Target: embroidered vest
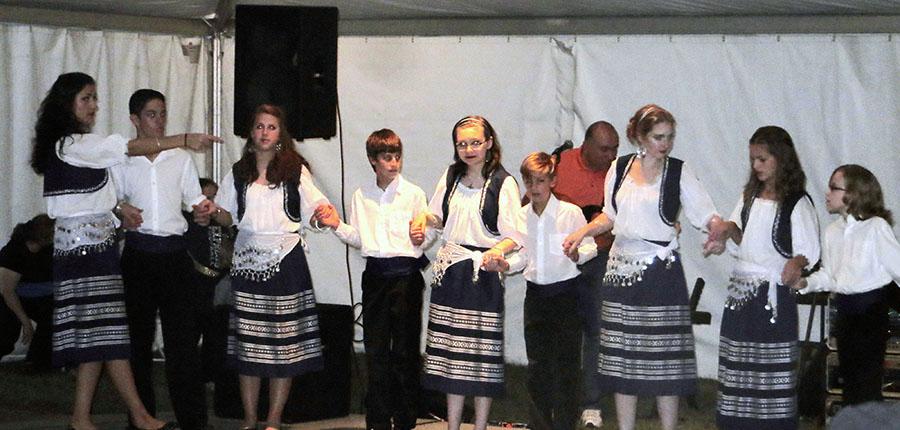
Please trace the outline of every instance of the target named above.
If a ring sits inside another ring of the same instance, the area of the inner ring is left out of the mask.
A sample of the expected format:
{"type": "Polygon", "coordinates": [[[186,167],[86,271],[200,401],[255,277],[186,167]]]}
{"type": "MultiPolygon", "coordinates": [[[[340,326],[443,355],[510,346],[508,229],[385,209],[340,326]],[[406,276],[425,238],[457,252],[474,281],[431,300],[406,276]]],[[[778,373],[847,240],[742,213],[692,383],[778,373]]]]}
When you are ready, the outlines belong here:
{"type": "MultiPolygon", "coordinates": [[[[667,157],[662,171],[662,178],[660,187],[659,214],[664,223],[673,227],[677,219],[680,208],[680,183],[683,161],[672,157],[667,157]]],[[[635,158],[635,154],[629,154],[618,158],[616,164],[616,178],[612,194],[612,204],[614,209],[618,210],[616,199],[617,194],[635,158]]]]}
{"type": "Polygon", "coordinates": [[[54,152],[44,173],[43,197],[76,194],[86,194],[95,192],[103,188],[108,183],[108,170],[74,166],[61,160],[58,155],[54,152]]]}
{"type": "MultiPolygon", "coordinates": [[[[283,199],[283,206],[286,216],[293,222],[302,222],[300,193],[298,189],[299,185],[299,178],[296,180],[289,180],[282,183],[283,199]]],[[[237,174],[236,169],[233,165],[232,171],[237,199],[238,209],[237,217],[238,223],[242,218],[246,208],[246,193],[249,183],[239,180],[237,174]]]]}
{"type": "MultiPolygon", "coordinates": [[[[772,228],[772,240],[775,250],[784,257],[789,259],[793,257],[791,229],[791,215],[796,205],[804,196],[812,203],[811,197],[805,192],[799,192],[788,196],[778,206],[772,228]]],[[[749,204],[745,203],[741,211],[741,229],[745,230],[748,221],[751,208],[757,196],[755,195],[750,199],[749,204]]]]}
{"type": "MultiPolygon", "coordinates": [[[[497,225],[497,220],[499,212],[499,197],[503,182],[511,175],[501,166],[498,166],[489,176],[481,190],[482,195],[479,209],[482,220],[489,233],[495,236],[500,235],[497,225]]],[[[448,171],[445,191],[442,203],[442,219],[446,221],[449,210],[449,202],[459,182],[461,176],[451,177],[448,171]]]]}

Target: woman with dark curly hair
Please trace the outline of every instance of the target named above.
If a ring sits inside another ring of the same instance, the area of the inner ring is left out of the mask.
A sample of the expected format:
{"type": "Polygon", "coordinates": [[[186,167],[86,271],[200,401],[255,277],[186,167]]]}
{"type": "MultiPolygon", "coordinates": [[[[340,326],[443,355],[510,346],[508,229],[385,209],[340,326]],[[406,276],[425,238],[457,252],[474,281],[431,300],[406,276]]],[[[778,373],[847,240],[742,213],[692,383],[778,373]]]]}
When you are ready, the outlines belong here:
{"type": "Polygon", "coordinates": [[[330,207],[327,200],[314,184],[307,162],[294,148],[294,142],[285,126],[287,119],[279,107],[264,104],[257,107],[252,119],[251,134],[244,147],[242,156],[223,180],[218,199],[222,210],[211,214],[218,225],[227,226],[236,222],[238,229],[231,269],[233,308],[230,318],[227,363],[238,370],[244,416],[241,429],[254,429],[257,424],[257,409],[261,378],[269,378],[269,408],[266,420],[270,429],[279,428],[293,377],[323,368],[324,362],[312,282],[305,253],[306,246],[301,231],[306,221],[313,224],[316,209],[330,207]]]}
{"type": "MultiPolygon", "coordinates": [[[[720,331],[717,424],[722,429],[795,429],[798,425],[796,390],[798,347],[798,317],[796,300],[789,287],[799,279],[802,271],[812,268],[819,260],[818,222],[813,204],[805,189],[805,176],[790,135],[780,127],[766,126],[758,129],[749,140],[750,174],[743,193],[730,218],[728,236],[733,242],[730,251],[738,258],[731,274],[720,331]]],[[[722,251],[724,242],[720,242],[717,251],[722,251]]]]}
{"type": "Polygon", "coordinates": [[[41,104],[36,125],[31,164],[35,172],[44,176],[43,188],[49,216],[55,219],[53,274],[54,284],[53,365],[77,367],[75,398],[70,427],[79,430],[95,430],[90,414],[94,393],[104,366],[129,410],[131,426],[143,429],[160,429],[168,424],[149,415],[137,394],[128,360],[130,351],[120,264],[114,235],[119,222],[113,213],[117,200],[113,182],[109,180],[108,168],[125,161],[128,156],[153,154],[167,149],[186,147],[197,150],[207,148],[217,137],[204,134],[188,134],[155,138],[127,139],[119,135],[102,136],[91,133],[98,108],[95,80],[82,72],[60,74],[41,104]]]}

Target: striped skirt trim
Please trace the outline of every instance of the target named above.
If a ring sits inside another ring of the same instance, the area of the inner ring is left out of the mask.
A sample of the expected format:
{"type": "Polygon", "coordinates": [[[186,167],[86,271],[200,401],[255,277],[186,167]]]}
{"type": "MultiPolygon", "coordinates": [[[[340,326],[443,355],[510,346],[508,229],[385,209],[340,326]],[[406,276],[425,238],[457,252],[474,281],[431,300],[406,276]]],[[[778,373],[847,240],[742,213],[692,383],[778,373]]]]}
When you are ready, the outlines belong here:
{"type": "Polygon", "coordinates": [[[472,282],[471,270],[473,266],[471,260],[450,266],[444,274],[441,285],[432,290],[427,331],[424,364],[423,387],[451,394],[496,397],[504,393],[503,323],[503,292],[502,285],[496,273],[481,272],[477,284],[472,282]]]}
{"type": "Polygon", "coordinates": [[[717,423],[721,429],[796,429],[798,425],[798,416],[796,391],[799,350],[797,340],[797,312],[795,300],[786,287],[778,286],[778,317],[773,324],[771,320],[771,312],[767,307],[768,283],[759,286],[758,294],[743,306],[733,309],[726,307],[723,314],[719,351],[717,423]]]}
{"type": "Polygon", "coordinates": [[[601,295],[600,351],[597,361],[599,386],[606,392],[634,395],[689,395],[696,391],[697,368],[687,291],[680,260],[676,258],[669,267],[658,259],[648,266],[639,280],[628,286],[604,285],[601,295]]]}
{"type": "Polygon", "coordinates": [[[76,365],[82,363],[130,358],[130,341],[124,297],[124,291],[117,248],[111,247],[98,253],[59,255],[54,257],[54,302],[52,343],[53,347],[52,363],[56,367],[76,365]]]}

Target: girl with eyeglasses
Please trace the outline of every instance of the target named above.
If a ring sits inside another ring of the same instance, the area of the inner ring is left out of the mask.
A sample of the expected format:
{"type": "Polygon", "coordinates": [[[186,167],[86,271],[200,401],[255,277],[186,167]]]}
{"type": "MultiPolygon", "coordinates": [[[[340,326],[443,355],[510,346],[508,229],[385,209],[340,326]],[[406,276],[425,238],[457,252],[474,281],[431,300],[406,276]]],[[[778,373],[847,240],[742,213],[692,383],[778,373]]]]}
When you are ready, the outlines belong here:
{"type": "Polygon", "coordinates": [[[847,406],[881,399],[888,323],[887,310],[888,289],[895,288],[900,280],[900,245],[892,229],[893,220],[891,211],[885,208],[881,186],[872,172],[860,165],[848,164],[836,168],[829,181],[826,202],[827,212],[840,215],[824,232],[822,268],[793,286],[802,293],[827,291],[835,293],[833,303],[837,310],[837,317],[833,327],[838,349],[839,373],[843,380],[843,398],[847,406]]]}
{"type": "Polygon", "coordinates": [[[454,161],[439,181],[427,211],[416,217],[410,225],[410,236],[414,245],[422,244],[427,227],[442,229],[443,244],[433,265],[434,276],[429,313],[423,383],[423,387],[446,393],[448,410],[448,426],[450,430],[459,430],[465,396],[474,396],[476,430],[485,430],[492,399],[504,392],[503,328],[504,290],[498,271],[503,256],[515,249],[516,214],[520,200],[518,185],[500,163],[501,153],[499,141],[490,123],[481,116],[466,116],[453,126],[454,161]]]}

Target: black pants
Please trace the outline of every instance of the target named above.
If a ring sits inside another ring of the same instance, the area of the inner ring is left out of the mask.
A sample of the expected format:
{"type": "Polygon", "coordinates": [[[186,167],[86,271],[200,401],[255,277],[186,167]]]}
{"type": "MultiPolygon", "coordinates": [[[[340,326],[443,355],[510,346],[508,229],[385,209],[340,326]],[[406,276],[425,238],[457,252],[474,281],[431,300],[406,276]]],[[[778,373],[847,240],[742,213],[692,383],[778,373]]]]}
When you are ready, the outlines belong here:
{"type": "Polygon", "coordinates": [[[193,285],[191,260],[184,250],[170,253],[149,253],[126,246],[121,259],[132,353],[131,364],[138,393],[147,410],[155,416],[156,410],[156,400],[153,386],[152,359],[152,346],[155,336],[157,310],[161,320],[164,344],[166,376],[173,410],[181,428],[186,430],[201,429],[207,424],[205,391],[201,358],[198,347],[199,335],[198,321],[201,316],[204,290],[193,285]]]}
{"type": "Polygon", "coordinates": [[[846,405],[852,405],[872,401],[882,401],[882,387],[884,372],[884,360],[887,337],[888,318],[886,302],[878,301],[860,312],[843,312],[838,308],[835,329],[838,349],[839,371],[843,381],[843,398],[846,405]]]}
{"type": "Polygon", "coordinates": [[[528,377],[527,384],[531,400],[529,407],[532,427],[537,430],[571,430],[575,428],[579,417],[578,402],[578,393],[582,340],[582,320],[579,313],[579,294],[575,289],[545,298],[535,292],[530,284],[524,303],[524,333],[528,363],[528,377]]]}
{"type": "Polygon", "coordinates": [[[580,266],[584,280],[579,287],[579,312],[582,318],[582,346],[580,368],[581,366],[581,393],[580,404],[582,409],[600,409],[601,390],[599,384],[597,369],[598,365],[601,295],[601,290],[609,255],[607,251],[598,250],[598,255],[580,266]]]}
{"type": "MultiPolygon", "coordinates": [[[[53,297],[52,295],[41,297],[20,297],[21,304],[26,314],[36,325],[32,340],[28,347],[26,359],[37,370],[49,370],[51,366],[53,297]]],[[[17,317],[1,299],[0,301],[0,357],[7,355],[13,351],[21,333],[21,324],[17,317]]]]}
{"type": "Polygon", "coordinates": [[[421,368],[420,343],[424,280],[418,269],[409,275],[394,277],[380,277],[368,269],[362,276],[364,341],[368,374],[368,385],[366,399],[366,422],[369,429],[391,429],[391,421],[393,417],[394,429],[408,429],[415,427],[420,391],[419,381],[421,368]]]}

